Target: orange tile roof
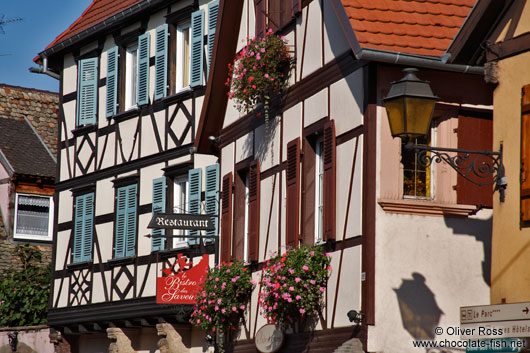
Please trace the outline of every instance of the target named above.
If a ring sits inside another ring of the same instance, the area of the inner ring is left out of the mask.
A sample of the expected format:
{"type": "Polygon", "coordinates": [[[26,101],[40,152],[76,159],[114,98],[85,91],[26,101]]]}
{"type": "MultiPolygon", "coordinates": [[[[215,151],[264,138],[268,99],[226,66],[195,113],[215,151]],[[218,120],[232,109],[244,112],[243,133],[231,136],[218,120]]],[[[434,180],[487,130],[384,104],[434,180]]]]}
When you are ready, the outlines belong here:
{"type": "Polygon", "coordinates": [[[47,47],[47,49],[85,30],[122,11],[134,5],[143,1],[144,0],[94,0],[77,20],[51,43],[47,47]]]}
{"type": "Polygon", "coordinates": [[[347,15],[361,47],[411,54],[434,56],[439,56],[444,54],[461,27],[476,1],[477,0],[342,0],[347,15]]]}

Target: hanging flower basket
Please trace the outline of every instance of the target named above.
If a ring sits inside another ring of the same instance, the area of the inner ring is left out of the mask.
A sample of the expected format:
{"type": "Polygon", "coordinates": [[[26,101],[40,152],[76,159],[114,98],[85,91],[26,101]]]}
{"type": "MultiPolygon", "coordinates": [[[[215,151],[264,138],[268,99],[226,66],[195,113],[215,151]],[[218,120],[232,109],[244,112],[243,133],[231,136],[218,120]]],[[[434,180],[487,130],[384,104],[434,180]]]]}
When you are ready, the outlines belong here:
{"type": "MultiPolygon", "coordinates": [[[[236,330],[244,318],[254,285],[251,280],[251,274],[241,261],[237,261],[226,264],[222,264],[210,269],[204,282],[202,289],[198,292],[194,309],[190,321],[193,325],[200,328],[214,336],[226,337],[226,334],[236,330]]],[[[222,339],[219,343],[222,345],[222,339]]]]}
{"type": "Polygon", "coordinates": [[[323,294],[326,290],[328,277],[331,270],[330,257],[322,251],[321,247],[310,248],[305,245],[297,249],[290,250],[267,261],[262,271],[261,284],[263,289],[259,296],[259,305],[262,313],[269,321],[286,327],[291,326],[301,318],[318,315],[322,305],[323,294]]]}
{"type": "Polygon", "coordinates": [[[233,63],[229,63],[229,75],[225,84],[231,89],[228,93],[230,99],[233,99],[236,107],[240,111],[249,112],[259,103],[263,103],[265,111],[265,115],[266,121],[268,121],[269,99],[278,94],[287,86],[287,78],[291,61],[285,38],[273,34],[272,30],[268,30],[264,36],[251,39],[247,38],[247,44],[239,53],[236,57],[233,63]]]}

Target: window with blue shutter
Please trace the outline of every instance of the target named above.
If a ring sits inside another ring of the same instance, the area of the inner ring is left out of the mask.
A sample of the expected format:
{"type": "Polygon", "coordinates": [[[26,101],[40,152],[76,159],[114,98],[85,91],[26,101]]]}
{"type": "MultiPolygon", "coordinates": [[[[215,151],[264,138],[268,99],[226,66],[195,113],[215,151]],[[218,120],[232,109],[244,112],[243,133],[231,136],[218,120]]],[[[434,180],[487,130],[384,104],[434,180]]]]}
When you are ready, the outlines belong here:
{"type": "MultiPolygon", "coordinates": [[[[157,213],[164,213],[166,210],[166,178],[164,177],[153,179],[152,211],[153,216],[157,213]]],[[[161,237],[165,235],[165,230],[161,229],[153,229],[151,235],[152,233],[152,251],[156,251],[164,249],[165,245],[165,238],[161,237]]]]}
{"type": "Polygon", "coordinates": [[[116,114],[117,98],[117,91],[118,69],[118,47],[116,46],[107,51],[107,67],[106,90],[106,118],[110,117],[116,114]]]}
{"type": "MultiPolygon", "coordinates": [[[[206,235],[211,236],[218,236],[218,226],[219,220],[218,216],[219,212],[219,164],[215,164],[206,167],[205,172],[205,212],[208,214],[214,215],[216,216],[211,218],[215,226],[215,230],[206,231],[206,235]]],[[[214,239],[208,239],[204,242],[208,243],[212,243],[214,239]]]]}
{"type": "Polygon", "coordinates": [[[208,71],[209,73],[212,58],[213,54],[213,50],[216,28],[218,15],[219,5],[219,1],[218,0],[211,2],[208,6],[208,35],[207,39],[208,43],[208,71]]]}
{"type": "Polygon", "coordinates": [[[155,65],[155,88],[154,99],[162,98],[166,96],[167,88],[167,69],[168,33],[168,24],[164,24],[156,28],[156,42],[155,65]]]}
{"type": "MultiPolygon", "coordinates": [[[[188,175],[188,214],[201,214],[201,204],[202,182],[202,169],[200,168],[189,170],[188,175]]],[[[200,243],[198,238],[188,238],[188,244],[192,245],[200,243]]],[[[200,235],[200,231],[190,231],[189,234],[191,236],[196,236],[200,235]]]]}
{"type": "Polygon", "coordinates": [[[148,103],[149,97],[149,70],[150,48],[150,36],[148,32],[139,36],[138,41],[138,64],[137,87],[137,101],[138,105],[143,105],[148,103]]]}
{"type": "Polygon", "coordinates": [[[76,197],[75,201],[74,220],[74,226],[73,257],[73,263],[89,261],[92,259],[92,247],[93,227],[94,205],[94,193],[89,193],[76,197]]]}
{"type": "Polygon", "coordinates": [[[78,64],[78,84],[77,107],[77,121],[76,119],[77,126],[81,126],[89,124],[96,124],[97,100],[98,76],[98,57],[94,58],[81,59],[78,64]]]}
{"type": "Polygon", "coordinates": [[[202,85],[203,81],[203,62],[204,40],[204,10],[199,10],[192,13],[191,26],[191,54],[190,58],[191,76],[190,84],[192,87],[202,85]]]}
{"type": "Polygon", "coordinates": [[[115,241],[114,258],[120,258],[135,255],[136,235],[137,207],[137,185],[135,184],[117,188],[116,207],[116,228],[115,241]]]}

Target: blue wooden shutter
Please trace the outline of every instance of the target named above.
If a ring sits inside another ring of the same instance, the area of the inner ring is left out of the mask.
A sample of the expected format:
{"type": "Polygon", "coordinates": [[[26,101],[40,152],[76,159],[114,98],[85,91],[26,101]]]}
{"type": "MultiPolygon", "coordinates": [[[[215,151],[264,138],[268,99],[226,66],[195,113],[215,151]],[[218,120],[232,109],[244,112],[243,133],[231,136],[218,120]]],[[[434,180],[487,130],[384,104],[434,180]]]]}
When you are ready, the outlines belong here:
{"type": "MultiPolygon", "coordinates": [[[[152,211],[152,214],[165,212],[166,200],[166,178],[164,177],[153,179],[152,211]]],[[[159,237],[157,238],[152,238],[152,251],[155,251],[164,249],[165,242],[165,238],[159,237]]],[[[161,236],[165,235],[165,230],[161,229],[152,229],[152,236],[161,236]]]]}
{"type": "Polygon", "coordinates": [[[116,114],[117,96],[117,90],[118,68],[118,47],[116,46],[107,51],[107,67],[106,90],[106,118],[110,117],[116,114]]]}
{"type": "Polygon", "coordinates": [[[78,70],[78,78],[77,125],[79,126],[89,124],[96,124],[97,100],[98,78],[98,57],[95,58],[91,58],[80,60],[78,70]]]}
{"type": "Polygon", "coordinates": [[[114,258],[121,258],[125,256],[125,248],[126,226],[126,218],[127,202],[126,198],[127,194],[125,186],[117,190],[116,211],[116,228],[115,241],[114,258]]]}
{"type": "Polygon", "coordinates": [[[167,61],[168,39],[168,25],[164,24],[156,28],[156,42],[155,65],[155,88],[154,99],[162,98],[166,96],[167,88],[167,61]]]}
{"type": "Polygon", "coordinates": [[[208,43],[208,71],[209,73],[212,58],[213,54],[213,50],[216,28],[218,15],[219,5],[219,1],[218,0],[211,2],[208,6],[208,35],[207,39],[208,43]]]}
{"type": "Polygon", "coordinates": [[[76,197],[74,225],[74,235],[73,258],[73,262],[76,263],[86,261],[90,261],[92,258],[92,238],[93,234],[94,194],[91,193],[76,197]]]}
{"type": "Polygon", "coordinates": [[[191,53],[190,58],[191,76],[190,85],[191,87],[202,85],[203,77],[203,62],[204,40],[204,10],[199,10],[192,13],[191,28],[191,53]]]}
{"type": "MultiPolygon", "coordinates": [[[[189,186],[188,191],[188,214],[201,214],[201,204],[202,182],[202,169],[200,168],[189,170],[188,175],[188,182],[189,186]]],[[[198,244],[200,239],[196,238],[188,238],[188,244],[191,245],[198,244]]],[[[190,231],[189,234],[193,236],[201,235],[199,231],[190,231]]]]}
{"type": "MultiPolygon", "coordinates": [[[[215,164],[206,167],[205,172],[205,210],[207,214],[211,214],[217,216],[211,218],[215,226],[215,230],[206,231],[206,235],[211,236],[218,236],[219,210],[219,164],[215,164]]],[[[213,242],[213,239],[208,239],[204,242],[209,243],[213,242]]]]}
{"type": "Polygon", "coordinates": [[[131,256],[135,255],[136,235],[137,204],[137,184],[127,186],[127,212],[126,210],[127,218],[127,230],[126,239],[125,256],[131,256]]]}
{"type": "Polygon", "coordinates": [[[139,36],[138,41],[138,66],[137,85],[137,89],[138,105],[143,105],[148,103],[149,93],[149,70],[150,48],[150,36],[148,32],[139,36]]]}

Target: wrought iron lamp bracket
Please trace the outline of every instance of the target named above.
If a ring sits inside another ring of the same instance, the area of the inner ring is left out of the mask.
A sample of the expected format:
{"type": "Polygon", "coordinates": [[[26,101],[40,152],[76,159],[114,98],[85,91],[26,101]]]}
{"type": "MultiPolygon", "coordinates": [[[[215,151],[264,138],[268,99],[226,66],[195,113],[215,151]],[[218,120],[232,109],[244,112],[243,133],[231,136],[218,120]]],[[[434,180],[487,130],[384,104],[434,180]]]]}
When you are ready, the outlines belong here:
{"type": "Polygon", "coordinates": [[[460,175],[474,184],[481,186],[491,185],[495,184],[495,190],[499,190],[500,202],[504,202],[505,198],[505,191],[507,184],[503,162],[502,153],[503,147],[501,143],[500,152],[469,150],[435,147],[415,144],[410,141],[405,144],[405,149],[415,151],[417,163],[425,167],[429,166],[433,163],[438,163],[445,162],[460,175]]]}

